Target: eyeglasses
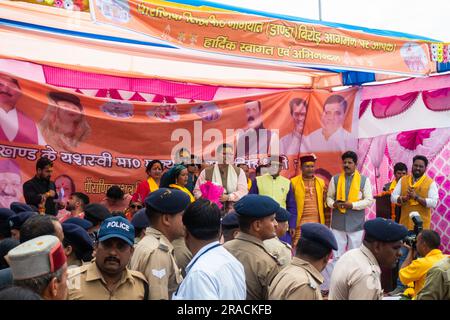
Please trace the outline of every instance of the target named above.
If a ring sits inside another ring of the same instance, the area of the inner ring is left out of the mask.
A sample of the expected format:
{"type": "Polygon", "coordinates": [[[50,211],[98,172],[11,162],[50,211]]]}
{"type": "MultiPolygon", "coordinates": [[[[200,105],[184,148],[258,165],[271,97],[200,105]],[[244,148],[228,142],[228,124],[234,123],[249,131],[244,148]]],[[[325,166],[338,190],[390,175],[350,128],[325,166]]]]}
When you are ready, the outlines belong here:
{"type": "Polygon", "coordinates": [[[132,204],[131,206],[130,204],[130,208],[135,209],[141,209],[144,207],[141,205],[136,205],[132,204]]]}

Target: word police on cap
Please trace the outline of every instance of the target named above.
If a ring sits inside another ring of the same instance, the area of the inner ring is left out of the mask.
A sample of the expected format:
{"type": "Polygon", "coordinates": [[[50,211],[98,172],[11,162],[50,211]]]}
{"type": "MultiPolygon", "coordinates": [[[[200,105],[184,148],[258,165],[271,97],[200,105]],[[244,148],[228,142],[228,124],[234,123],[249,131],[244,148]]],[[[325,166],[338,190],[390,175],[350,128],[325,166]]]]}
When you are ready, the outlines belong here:
{"type": "Polygon", "coordinates": [[[113,221],[109,221],[106,227],[107,228],[119,228],[124,230],[128,232],[129,231],[129,225],[123,222],[113,221]]]}

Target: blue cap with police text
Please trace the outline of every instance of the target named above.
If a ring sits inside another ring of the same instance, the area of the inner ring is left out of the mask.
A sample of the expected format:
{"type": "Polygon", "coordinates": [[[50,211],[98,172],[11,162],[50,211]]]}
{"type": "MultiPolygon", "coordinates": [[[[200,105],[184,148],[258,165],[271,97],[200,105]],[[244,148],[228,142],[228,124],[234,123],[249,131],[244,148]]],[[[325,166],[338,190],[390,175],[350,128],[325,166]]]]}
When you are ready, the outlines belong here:
{"type": "Polygon", "coordinates": [[[324,225],[319,223],[306,223],[301,226],[301,235],[300,239],[303,238],[315,242],[317,242],[330,249],[337,250],[338,248],[336,239],[334,235],[330,229],[324,225]]]}
{"type": "Polygon", "coordinates": [[[236,213],[243,216],[258,218],[263,218],[271,215],[276,213],[280,206],[276,201],[269,197],[262,195],[250,194],[241,198],[234,206],[236,213]]]}
{"type": "Polygon", "coordinates": [[[395,221],[379,217],[372,220],[368,220],[364,225],[364,229],[366,234],[372,238],[382,242],[395,242],[404,239],[408,232],[408,229],[404,226],[395,222],[395,221]]]}
{"type": "Polygon", "coordinates": [[[173,189],[164,188],[160,188],[157,190],[152,192],[147,196],[145,200],[145,205],[158,212],[166,214],[176,214],[184,211],[190,203],[190,199],[188,195],[184,192],[179,190],[173,189]]]}
{"type": "Polygon", "coordinates": [[[130,246],[134,246],[135,231],[133,225],[126,219],[120,216],[116,216],[104,220],[100,227],[98,235],[98,240],[101,242],[107,240],[111,238],[119,238],[127,242],[130,246]]]}

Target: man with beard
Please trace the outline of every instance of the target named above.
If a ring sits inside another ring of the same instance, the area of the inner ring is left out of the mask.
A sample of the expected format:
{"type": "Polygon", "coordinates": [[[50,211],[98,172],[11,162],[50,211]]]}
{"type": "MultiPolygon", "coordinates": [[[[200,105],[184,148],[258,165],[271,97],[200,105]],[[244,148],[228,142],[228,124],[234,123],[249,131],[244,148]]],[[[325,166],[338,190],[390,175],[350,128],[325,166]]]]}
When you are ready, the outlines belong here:
{"type": "Polygon", "coordinates": [[[436,183],[429,177],[425,173],[428,163],[428,159],[424,156],[418,155],[413,158],[412,175],[403,176],[398,182],[391,196],[391,202],[400,204],[401,208],[400,223],[408,228],[408,230],[412,230],[414,226],[412,221],[409,217],[409,214],[414,211],[417,211],[420,215],[423,221],[423,229],[430,229],[431,215],[431,209],[436,207],[438,199],[438,191],[436,183]]]}
{"type": "Polygon", "coordinates": [[[271,144],[272,132],[264,127],[262,110],[260,101],[249,100],[245,102],[246,114],[248,124],[245,132],[237,138],[237,158],[247,158],[261,154],[268,154],[271,144]]]}
{"type": "Polygon", "coordinates": [[[21,89],[17,80],[8,76],[0,74],[0,141],[7,141],[21,143],[45,145],[46,144],[34,121],[21,112],[17,110],[16,105],[22,95],[21,89]]]}
{"type": "Polygon", "coordinates": [[[285,155],[295,155],[300,153],[300,148],[305,120],[307,112],[307,102],[300,98],[294,98],[289,102],[290,109],[290,113],[294,123],[294,127],[293,131],[280,139],[280,154],[285,155]]]}
{"type": "Polygon", "coordinates": [[[20,172],[20,168],[18,164],[13,160],[9,159],[2,159],[0,162],[0,207],[5,208],[10,208],[11,203],[21,201],[22,196],[22,182],[20,172]]]}
{"type": "MultiPolygon", "coordinates": [[[[413,230],[414,226],[412,220],[409,216],[411,212],[415,211],[419,213],[423,222],[423,229],[430,229],[431,217],[431,208],[437,207],[438,195],[438,191],[436,183],[429,177],[425,173],[428,163],[428,159],[422,155],[418,155],[413,158],[412,175],[405,175],[398,181],[394,190],[391,195],[391,202],[401,206],[400,220],[399,223],[404,225],[409,230],[413,230]]],[[[406,288],[398,278],[397,287],[389,295],[395,295],[401,293],[406,288]]],[[[402,248],[402,256],[399,261],[399,266],[401,266],[406,258],[408,253],[407,248],[402,248]]]]}
{"type": "Polygon", "coordinates": [[[86,194],[79,192],[75,192],[70,195],[70,197],[68,200],[66,205],[66,209],[67,213],[59,214],[58,215],[58,219],[59,219],[61,223],[65,222],[67,219],[77,217],[83,219],[84,219],[84,210],[85,206],[89,204],[89,198],[86,194]]]}
{"type": "Polygon", "coordinates": [[[105,220],[102,224],[99,233],[99,241],[95,247],[96,254],[95,260],[90,263],[77,268],[70,269],[68,281],[69,292],[68,296],[69,300],[147,300],[148,296],[148,286],[144,275],[137,271],[134,271],[127,268],[134,250],[134,228],[128,220],[120,216],[116,216],[105,220]]]}
{"type": "Polygon", "coordinates": [[[58,197],[56,190],[55,183],[50,180],[53,170],[53,163],[48,158],[42,157],[36,162],[36,176],[24,183],[23,188],[23,193],[27,204],[32,205],[38,208],[40,213],[45,214],[56,215],[57,210],[65,206],[56,201],[58,197]]]}

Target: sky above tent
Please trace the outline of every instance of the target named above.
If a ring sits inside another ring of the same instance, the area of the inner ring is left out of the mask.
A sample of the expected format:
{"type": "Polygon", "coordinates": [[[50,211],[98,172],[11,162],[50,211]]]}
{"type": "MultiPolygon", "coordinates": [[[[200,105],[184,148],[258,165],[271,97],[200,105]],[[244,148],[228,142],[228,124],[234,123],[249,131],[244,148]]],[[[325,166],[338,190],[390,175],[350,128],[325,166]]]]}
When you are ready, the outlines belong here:
{"type": "MultiPolygon", "coordinates": [[[[332,22],[348,24],[372,28],[396,31],[414,34],[450,43],[450,20],[448,16],[450,9],[450,0],[378,0],[374,1],[366,0],[321,0],[322,20],[332,22]]],[[[289,15],[319,20],[319,0],[283,0],[279,1],[267,0],[212,0],[214,2],[280,14],[289,15]]]]}

